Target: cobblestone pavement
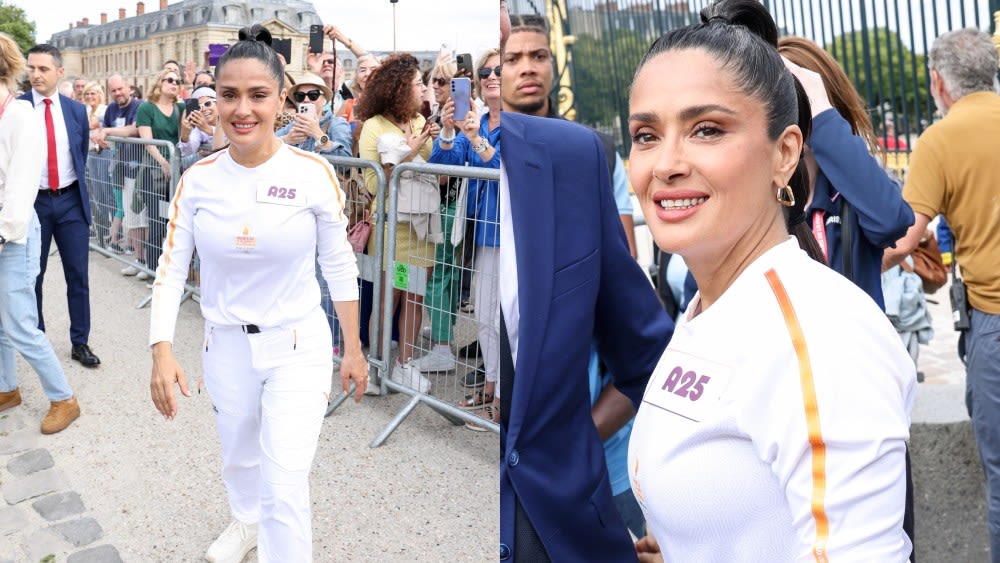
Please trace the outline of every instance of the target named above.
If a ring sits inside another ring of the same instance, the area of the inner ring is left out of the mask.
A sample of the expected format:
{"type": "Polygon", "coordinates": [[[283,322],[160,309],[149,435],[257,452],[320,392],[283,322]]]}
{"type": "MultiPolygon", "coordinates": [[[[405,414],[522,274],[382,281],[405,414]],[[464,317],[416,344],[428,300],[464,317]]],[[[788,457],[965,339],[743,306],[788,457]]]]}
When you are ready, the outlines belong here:
{"type": "Polygon", "coordinates": [[[79,494],[73,490],[67,473],[71,468],[57,466],[50,451],[46,449],[38,431],[21,413],[15,413],[0,415],[0,458],[7,470],[3,472],[2,493],[7,506],[0,508],[0,562],[41,561],[58,553],[71,553],[65,560],[70,563],[112,563],[123,561],[116,547],[102,542],[104,529],[87,509],[79,494]]]}

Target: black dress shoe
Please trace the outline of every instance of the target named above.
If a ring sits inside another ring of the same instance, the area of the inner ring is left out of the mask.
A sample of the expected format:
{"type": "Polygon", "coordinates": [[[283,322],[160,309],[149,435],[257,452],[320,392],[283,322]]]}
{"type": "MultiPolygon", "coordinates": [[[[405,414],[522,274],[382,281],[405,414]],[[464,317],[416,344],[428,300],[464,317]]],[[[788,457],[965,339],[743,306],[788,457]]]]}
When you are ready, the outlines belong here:
{"type": "Polygon", "coordinates": [[[86,367],[95,367],[100,364],[100,360],[91,350],[87,344],[77,344],[72,347],[71,357],[86,367]]]}

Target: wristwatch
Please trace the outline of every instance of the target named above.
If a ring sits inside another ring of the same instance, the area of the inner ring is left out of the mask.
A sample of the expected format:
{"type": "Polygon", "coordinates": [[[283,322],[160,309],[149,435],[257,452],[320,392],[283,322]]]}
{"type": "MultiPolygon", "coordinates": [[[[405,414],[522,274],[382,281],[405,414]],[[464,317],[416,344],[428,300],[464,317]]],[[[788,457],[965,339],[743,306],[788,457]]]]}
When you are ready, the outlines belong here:
{"type": "Polygon", "coordinates": [[[329,142],[329,138],[328,135],[324,134],[318,139],[316,143],[316,148],[318,149],[320,147],[324,146],[329,142]]]}
{"type": "Polygon", "coordinates": [[[485,152],[489,149],[489,145],[486,139],[480,139],[479,143],[473,146],[473,150],[478,154],[481,154],[485,152]]]}

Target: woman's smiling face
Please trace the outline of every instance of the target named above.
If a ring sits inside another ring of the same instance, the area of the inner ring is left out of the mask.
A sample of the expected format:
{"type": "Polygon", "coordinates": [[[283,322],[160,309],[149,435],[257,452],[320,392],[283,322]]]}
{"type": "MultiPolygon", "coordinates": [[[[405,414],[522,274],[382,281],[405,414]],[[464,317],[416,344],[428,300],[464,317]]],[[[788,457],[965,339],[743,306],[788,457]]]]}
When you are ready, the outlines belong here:
{"type": "Polygon", "coordinates": [[[655,241],[665,251],[696,258],[723,257],[760,225],[772,224],[780,209],[776,203],[775,190],[787,182],[798,156],[801,139],[797,126],[791,126],[775,140],[769,139],[765,103],[741,91],[729,70],[722,67],[714,57],[702,49],[679,49],[658,54],[644,65],[633,83],[630,99],[629,129],[633,140],[629,165],[631,182],[655,241]],[[788,164],[787,151],[794,151],[791,169],[788,164]],[[799,141],[785,139],[790,129],[799,141]]]}

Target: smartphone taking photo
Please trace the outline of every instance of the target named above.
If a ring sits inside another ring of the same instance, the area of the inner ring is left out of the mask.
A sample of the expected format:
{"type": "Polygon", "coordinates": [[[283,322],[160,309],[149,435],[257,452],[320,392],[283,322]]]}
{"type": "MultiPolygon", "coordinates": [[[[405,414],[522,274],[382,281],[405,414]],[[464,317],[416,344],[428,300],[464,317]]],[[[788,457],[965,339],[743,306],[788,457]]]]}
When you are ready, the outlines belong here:
{"type": "Polygon", "coordinates": [[[188,117],[195,111],[200,111],[200,105],[198,99],[194,98],[189,98],[184,100],[186,115],[188,117]]]}
{"type": "Polygon", "coordinates": [[[461,122],[465,119],[470,110],[471,90],[471,79],[463,77],[460,77],[451,79],[451,98],[454,102],[455,108],[453,118],[456,122],[461,122]]]}
{"type": "Polygon", "coordinates": [[[315,54],[319,54],[323,52],[325,35],[323,31],[323,26],[318,24],[312,24],[310,27],[310,31],[309,48],[311,53],[315,54]]]}
{"type": "Polygon", "coordinates": [[[312,118],[316,118],[316,108],[315,104],[311,103],[303,103],[298,106],[298,113],[312,118]]]}
{"type": "Polygon", "coordinates": [[[457,54],[456,60],[457,70],[457,75],[468,77],[473,77],[473,68],[472,55],[468,53],[457,54]]]}

